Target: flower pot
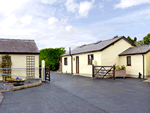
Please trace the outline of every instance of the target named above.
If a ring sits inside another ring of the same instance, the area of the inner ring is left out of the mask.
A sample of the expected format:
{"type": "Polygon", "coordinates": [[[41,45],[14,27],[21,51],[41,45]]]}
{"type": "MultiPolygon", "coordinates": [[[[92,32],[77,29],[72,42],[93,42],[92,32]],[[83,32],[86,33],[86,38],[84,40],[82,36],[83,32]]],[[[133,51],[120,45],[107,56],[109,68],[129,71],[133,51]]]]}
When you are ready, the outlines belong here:
{"type": "Polygon", "coordinates": [[[126,74],[126,70],[115,70],[115,77],[121,77],[125,78],[126,74]]]}
{"type": "Polygon", "coordinates": [[[24,81],[13,81],[13,85],[16,86],[24,85],[24,81]]]}
{"type": "Polygon", "coordinates": [[[13,80],[6,80],[10,83],[13,83],[13,80]]]}

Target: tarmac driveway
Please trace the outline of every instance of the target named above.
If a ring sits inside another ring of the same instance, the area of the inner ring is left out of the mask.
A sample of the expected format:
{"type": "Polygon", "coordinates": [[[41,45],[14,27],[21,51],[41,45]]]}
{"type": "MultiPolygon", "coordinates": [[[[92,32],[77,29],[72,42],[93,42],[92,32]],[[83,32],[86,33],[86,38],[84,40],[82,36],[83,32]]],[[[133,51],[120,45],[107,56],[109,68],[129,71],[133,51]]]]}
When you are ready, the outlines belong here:
{"type": "Polygon", "coordinates": [[[141,79],[128,78],[124,79],[121,78],[114,81],[111,79],[95,79],[78,76],[74,76],[67,74],[55,73],[51,73],[51,83],[43,83],[41,86],[18,91],[8,92],[5,93],[5,97],[1,106],[0,107],[0,113],[107,113],[105,112],[112,113],[150,113],[150,83],[143,83],[141,79]]]}

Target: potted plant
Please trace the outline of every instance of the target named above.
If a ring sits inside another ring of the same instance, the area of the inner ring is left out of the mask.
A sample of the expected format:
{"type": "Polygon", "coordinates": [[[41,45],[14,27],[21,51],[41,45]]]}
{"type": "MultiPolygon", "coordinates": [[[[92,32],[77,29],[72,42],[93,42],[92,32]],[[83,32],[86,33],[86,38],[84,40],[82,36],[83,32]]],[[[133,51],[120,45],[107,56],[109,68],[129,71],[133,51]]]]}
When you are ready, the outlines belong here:
{"type": "Polygon", "coordinates": [[[13,85],[16,86],[24,85],[24,80],[20,79],[22,78],[17,77],[14,81],[13,79],[13,85]]]}
{"type": "Polygon", "coordinates": [[[7,78],[7,80],[9,83],[13,83],[13,80],[15,79],[11,78],[7,78]]]}
{"type": "Polygon", "coordinates": [[[126,74],[126,69],[124,65],[120,67],[119,65],[117,66],[115,66],[115,77],[121,77],[125,78],[126,74]]]}

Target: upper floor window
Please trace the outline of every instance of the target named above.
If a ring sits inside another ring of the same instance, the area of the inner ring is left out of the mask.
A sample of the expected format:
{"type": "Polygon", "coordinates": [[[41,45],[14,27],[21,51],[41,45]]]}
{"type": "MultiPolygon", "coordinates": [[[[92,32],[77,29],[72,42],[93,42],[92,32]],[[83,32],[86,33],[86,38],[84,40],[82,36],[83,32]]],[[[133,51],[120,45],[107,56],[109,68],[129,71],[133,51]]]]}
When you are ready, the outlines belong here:
{"type": "Polygon", "coordinates": [[[68,63],[67,58],[64,58],[64,65],[67,65],[68,63]]]}
{"type": "Polygon", "coordinates": [[[92,54],[90,55],[88,55],[88,65],[91,65],[92,64],[92,60],[94,60],[94,55],[92,54]]]}
{"type": "Polygon", "coordinates": [[[131,56],[127,56],[127,66],[131,66],[131,56]]]}

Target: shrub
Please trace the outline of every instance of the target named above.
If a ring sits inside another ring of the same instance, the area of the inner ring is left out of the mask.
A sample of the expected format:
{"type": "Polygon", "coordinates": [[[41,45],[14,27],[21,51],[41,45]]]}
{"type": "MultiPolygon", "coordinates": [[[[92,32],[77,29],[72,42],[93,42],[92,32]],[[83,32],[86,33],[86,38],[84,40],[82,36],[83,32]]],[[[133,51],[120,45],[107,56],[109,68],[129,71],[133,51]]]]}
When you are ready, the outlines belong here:
{"type": "Polygon", "coordinates": [[[125,70],[125,66],[123,66],[125,65],[121,66],[121,70],[125,70]]]}

